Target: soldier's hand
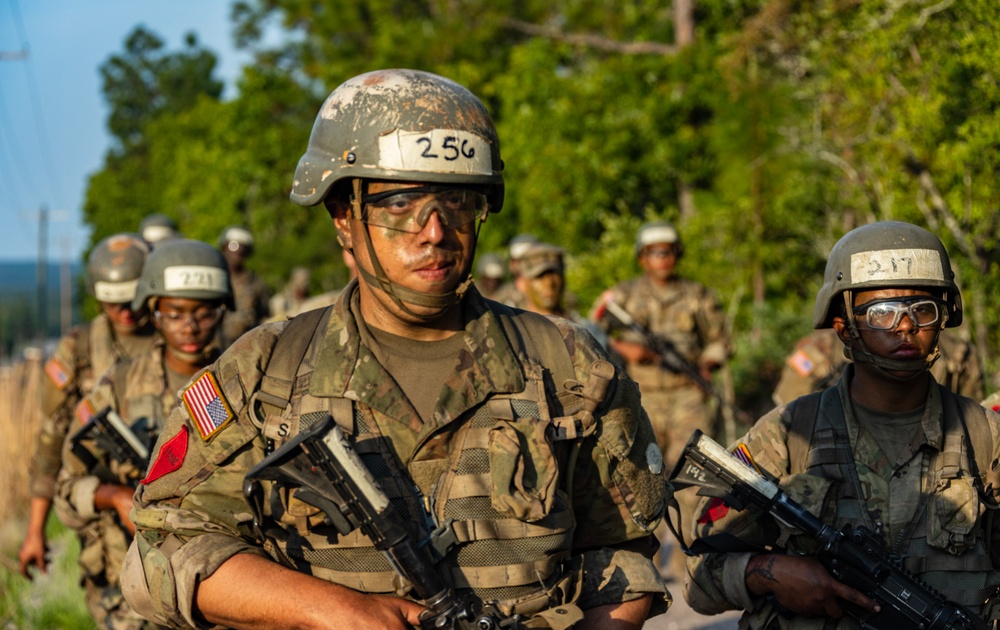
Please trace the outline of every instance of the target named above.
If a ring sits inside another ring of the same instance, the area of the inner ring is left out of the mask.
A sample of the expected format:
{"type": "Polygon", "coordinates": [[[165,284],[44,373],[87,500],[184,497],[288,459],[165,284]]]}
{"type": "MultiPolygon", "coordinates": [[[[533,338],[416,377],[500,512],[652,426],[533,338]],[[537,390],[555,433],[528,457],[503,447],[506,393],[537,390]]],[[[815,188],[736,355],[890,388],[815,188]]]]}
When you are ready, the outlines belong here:
{"type": "Polygon", "coordinates": [[[405,630],[414,627],[420,627],[419,615],[425,609],[421,605],[407,600],[391,596],[373,595],[368,595],[363,597],[366,602],[366,610],[362,616],[365,620],[367,627],[405,630]]]}
{"type": "Polygon", "coordinates": [[[29,532],[19,551],[18,557],[19,561],[19,570],[22,575],[30,580],[32,576],[28,569],[32,566],[36,567],[42,573],[46,573],[46,563],[45,556],[47,548],[44,532],[29,532]]]}
{"type": "Polygon", "coordinates": [[[611,344],[615,351],[625,359],[628,363],[635,364],[650,364],[657,362],[661,359],[660,355],[640,343],[620,340],[611,340],[611,344]]]}
{"type": "Polygon", "coordinates": [[[862,593],[835,579],[816,558],[775,554],[761,554],[751,558],[745,573],[746,586],[750,593],[761,596],[772,593],[779,604],[794,613],[807,616],[822,616],[839,620],[843,615],[842,600],[876,612],[880,611],[877,603],[862,593]]]}
{"type": "Polygon", "coordinates": [[[126,527],[131,534],[135,535],[135,527],[128,516],[134,505],[134,490],[128,486],[113,484],[100,484],[97,489],[94,500],[95,506],[98,510],[109,509],[114,509],[122,525],[126,527]]]}

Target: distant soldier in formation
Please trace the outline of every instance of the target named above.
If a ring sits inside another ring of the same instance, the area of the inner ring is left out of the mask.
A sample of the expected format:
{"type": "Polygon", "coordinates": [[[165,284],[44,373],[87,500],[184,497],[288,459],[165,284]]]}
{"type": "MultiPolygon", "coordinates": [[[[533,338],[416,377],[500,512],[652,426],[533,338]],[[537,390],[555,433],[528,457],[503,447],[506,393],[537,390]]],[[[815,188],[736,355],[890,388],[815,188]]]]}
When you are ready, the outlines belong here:
{"type": "MultiPolygon", "coordinates": [[[[776,405],[785,404],[801,396],[828,388],[836,383],[849,360],[845,357],[843,345],[833,329],[821,329],[814,331],[799,341],[794,352],[787,358],[778,384],[772,396],[776,405]]],[[[940,335],[938,348],[940,355],[930,371],[937,382],[958,394],[977,400],[983,399],[985,391],[979,359],[973,345],[952,331],[944,330],[940,335]]]]}
{"type": "MultiPolygon", "coordinates": [[[[344,287],[336,289],[308,297],[296,308],[279,315],[272,315],[266,322],[284,321],[291,318],[301,313],[334,305],[337,301],[344,287]]],[[[357,275],[356,265],[353,255],[345,249],[341,249],[342,258],[349,275],[349,280],[354,280],[357,275]]]]}
{"type": "Polygon", "coordinates": [[[148,243],[153,246],[161,241],[180,237],[178,227],[175,221],[165,215],[158,213],[154,213],[146,216],[139,224],[139,232],[141,237],[148,243]]]}
{"type": "Polygon", "coordinates": [[[270,299],[270,317],[274,320],[281,320],[301,312],[303,304],[308,300],[311,271],[305,267],[293,267],[289,280],[285,287],[270,299]]]}
{"type": "Polygon", "coordinates": [[[86,582],[89,608],[99,626],[111,630],[128,630],[157,627],[132,611],[122,597],[120,585],[121,566],[135,529],[130,519],[134,490],[145,473],[145,465],[115,459],[89,437],[74,444],[74,438],[96,414],[108,408],[119,415],[146,447],[150,449],[177,401],[177,394],[194,374],[218,356],[217,330],[227,305],[231,305],[227,265],[220,252],[207,243],[186,239],[173,239],[157,246],[147,259],[132,305],[134,310],[149,310],[161,335],[147,352],[115,363],[77,407],[75,429],[70,431],[63,446],[63,465],[59,473],[55,503],[57,513],[65,524],[79,531],[82,542],[79,564],[86,582]]]}
{"type": "MultiPolygon", "coordinates": [[[[683,244],[675,228],[666,222],[651,222],[641,226],[636,235],[635,251],[642,273],[640,277],[623,282],[602,294],[594,308],[595,316],[602,315],[599,324],[608,331],[611,347],[625,360],[627,372],[639,384],[643,405],[650,418],[669,471],[676,462],[685,444],[695,428],[711,434],[715,416],[709,395],[687,376],[666,368],[660,355],[644,345],[640,336],[616,326],[614,320],[604,313],[606,302],[612,301],[625,311],[645,330],[672,343],[682,359],[698,369],[706,380],[730,358],[731,344],[724,327],[724,314],[714,294],[704,286],[675,274],[675,267],[684,254],[683,244]]],[[[675,493],[681,509],[682,523],[688,523],[698,499],[692,489],[675,493]]],[[[683,576],[684,556],[676,551],[671,557],[669,575],[678,580],[683,576]]]]}
{"type": "Polygon", "coordinates": [[[246,262],[253,253],[254,239],[249,229],[238,226],[230,226],[220,234],[218,245],[228,263],[235,308],[225,313],[221,330],[221,340],[224,347],[228,347],[244,333],[267,319],[269,315],[269,307],[270,293],[263,281],[251,270],[246,267],[246,262]]]}
{"type": "Polygon", "coordinates": [[[491,299],[518,308],[525,308],[524,296],[517,290],[516,281],[520,273],[519,264],[521,258],[529,246],[539,242],[538,238],[531,234],[521,234],[512,238],[508,244],[508,266],[510,274],[510,278],[498,288],[491,299]]]}
{"type": "MultiPolygon", "coordinates": [[[[145,259],[149,251],[148,244],[136,234],[117,234],[101,240],[91,252],[86,269],[86,287],[101,306],[101,313],[90,322],[76,327],[60,340],[54,354],[45,365],[46,378],[42,379],[42,420],[30,469],[31,499],[28,533],[18,555],[21,573],[30,578],[29,566],[44,572],[46,544],[44,526],[53,501],[56,479],[62,461],[61,452],[64,439],[73,421],[75,408],[82,397],[90,391],[99,376],[117,361],[142,354],[151,347],[156,337],[155,329],[145,308],[133,309],[132,302],[145,259]]],[[[85,583],[89,601],[93,600],[93,584],[85,583]]]]}
{"type": "Polygon", "coordinates": [[[476,285],[482,295],[489,299],[494,299],[498,290],[502,285],[506,277],[506,270],[501,257],[496,254],[490,253],[485,253],[478,256],[475,278],[476,285]]]}

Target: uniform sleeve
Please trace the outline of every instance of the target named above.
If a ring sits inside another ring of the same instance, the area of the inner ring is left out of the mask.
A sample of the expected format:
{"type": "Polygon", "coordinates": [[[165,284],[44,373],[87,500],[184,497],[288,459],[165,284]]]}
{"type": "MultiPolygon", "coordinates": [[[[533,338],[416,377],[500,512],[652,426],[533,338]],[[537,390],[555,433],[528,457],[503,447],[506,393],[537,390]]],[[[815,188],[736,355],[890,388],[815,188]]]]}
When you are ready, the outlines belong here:
{"type": "MultiPolygon", "coordinates": [[[[689,605],[698,612],[704,614],[717,614],[730,609],[749,610],[753,608],[753,600],[745,585],[745,570],[752,553],[709,553],[688,559],[684,596],[689,605]]],[[[706,497],[702,499],[697,508],[693,534],[694,538],[703,538],[714,534],[727,533],[750,545],[765,547],[774,544],[781,534],[770,517],[763,518],[761,513],[753,508],[740,511],[728,508],[720,500],[706,497]]],[[[737,442],[746,444],[757,465],[779,479],[788,479],[787,420],[784,407],[780,407],[762,418],[737,442]]]]}
{"type": "Polygon", "coordinates": [[[113,385],[113,373],[121,364],[116,364],[100,379],[92,392],[83,399],[80,411],[74,411],[74,420],[62,444],[61,466],[58,473],[55,490],[54,505],[58,517],[65,525],[78,530],[99,516],[94,503],[96,491],[102,482],[92,469],[93,464],[99,461],[107,465],[106,458],[95,445],[93,440],[85,439],[78,442],[77,447],[90,461],[85,461],[74,449],[73,438],[83,427],[77,417],[77,413],[83,414],[82,408],[88,409],[90,413],[101,412],[106,406],[118,411],[113,385]]]}
{"type": "MultiPolygon", "coordinates": [[[[573,504],[577,525],[574,547],[583,557],[584,581],[580,604],[584,608],[628,601],[650,593],[655,594],[654,612],[662,612],[669,603],[669,594],[651,559],[657,543],[652,533],[663,515],[665,496],[669,489],[661,457],[648,419],[640,404],[637,385],[616,367],[615,374],[609,386],[605,400],[594,414],[594,433],[582,441],[573,475],[573,504]]],[[[594,361],[608,359],[589,333],[566,322],[563,334],[571,351],[580,383],[586,384],[594,361]]]]}
{"type": "Polygon", "coordinates": [[[45,365],[41,386],[41,404],[43,419],[36,437],[35,448],[30,464],[29,475],[31,496],[51,499],[54,495],[57,475],[61,464],[62,448],[64,440],[72,422],[73,412],[80,396],[76,366],[77,330],[61,339],[54,354],[45,365]]]}
{"type": "Polygon", "coordinates": [[[258,384],[281,325],[267,325],[242,336],[217,362],[191,380],[193,384],[210,371],[234,417],[206,441],[182,401],[170,416],[153,450],[152,465],[136,492],[132,517],[138,531],[123,567],[123,596],[136,611],[157,623],[184,626],[207,627],[194,613],[195,585],[211,576],[220,565],[239,552],[265,555],[253,537],[252,516],[242,493],[243,479],[247,471],[263,459],[263,441],[248,414],[247,401],[258,384]]]}

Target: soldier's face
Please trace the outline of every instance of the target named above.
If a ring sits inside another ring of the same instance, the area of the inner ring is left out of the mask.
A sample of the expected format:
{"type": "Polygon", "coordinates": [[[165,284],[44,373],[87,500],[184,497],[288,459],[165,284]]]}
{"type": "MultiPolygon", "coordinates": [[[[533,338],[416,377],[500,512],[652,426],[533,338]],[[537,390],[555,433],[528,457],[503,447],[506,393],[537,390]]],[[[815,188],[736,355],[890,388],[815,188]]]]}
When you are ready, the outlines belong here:
{"type": "Polygon", "coordinates": [[[101,302],[101,306],[104,313],[108,319],[114,331],[118,335],[130,335],[135,334],[138,329],[148,324],[148,318],[147,311],[144,309],[138,312],[132,310],[130,303],[113,303],[101,302]]]}
{"type": "Polygon", "coordinates": [[[655,281],[665,282],[673,276],[677,258],[676,248],[670,244],[665,243],[647,246],[640,252],[639,263],[644,273],[655,281]]]}
{"type": "Polygon", "coordinates": [[[169,347],[189,355],[199,355],[214,339],[224,310],[220,302],[181,298],[162,297],[157,302],[154,320],[166,343],[169,347]]]}
{"type": "MultiPolygon", "coordinates": [[[[902,315],[894,328],[882,330],[868,327],[866,314],[862,312],[855,315],[862,340],[873,354],[890,359],[909,361],[924,359],[931,353],[936,345],[940,329],[939,324],[919,327],[909,315],[902,315]]],[[[854,297],[854,305],[855,309],[879,300],[914,298],[918,296],[933,296],[930,292],[917,289],[904,289],[900,288],[857,292],[854,297]]],[[[834,320],[834,327],[844,343],[852,343],[846,319],[837,316],[834,320]]]]}
{"type": "MultiPolygon", "coordinates": [[[[378,225],[366,224],[344,212],[337,212],[334,219],[341,239],[346,246],[353,248],[357,265],[373,274],[374,266],[362,232],[367,228],[378,261],[390,281],[405,288],[424,294],[442,295],[454,290],[467,276],[474,250],[476,222],[448,227],[435,209],[420,217],[425,221],[418,231],[406,231],[378,225]]],[[[368,182],[367,196],[426,185],[419,183],[386,182],[368,182]]],[[[369,291],[387,311],[402,319],[407,319],[384,293],[363,283],[363,290],[369,291]]],[[[431,314],[435,309],[408,304],[414,312],[431,314]]]]}
{"type": "Polygon", "coordinates": [[[526,294],[531,303],[541,311],[547,313],[555,312],[560,304],[564,286],[563,276],[557,272],[549,271],[535,278],[527,279],[526,294]]]}

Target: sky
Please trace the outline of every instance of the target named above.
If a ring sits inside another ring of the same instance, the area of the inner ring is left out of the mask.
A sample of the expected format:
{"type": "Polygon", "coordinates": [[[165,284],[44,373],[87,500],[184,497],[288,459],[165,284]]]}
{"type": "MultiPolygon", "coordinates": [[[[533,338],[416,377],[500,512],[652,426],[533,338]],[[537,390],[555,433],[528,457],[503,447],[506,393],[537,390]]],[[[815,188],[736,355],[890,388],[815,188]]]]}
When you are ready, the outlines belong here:
{"type": "Polygon", "coordinates": [[[101,92],[100,66],[112,55],[123,52],[125,38],[139,23],[160,36],[169,51],[181,49],[184,33],[195,32],[201,45],[215,52],[219,60],[215,75],[226,83],[225,97],[233,94],[235,82],[250,57],[233,49],[229,16],[231,0],[0,0],[0,261],[37,261],[39,253],[39,211],[46,207],[49,216],[46,258],[51,261],[79,261],[90,235],[81,218],[88,176],[101,168],[110,140],[106,127],[108,111],[101,92]]]}

